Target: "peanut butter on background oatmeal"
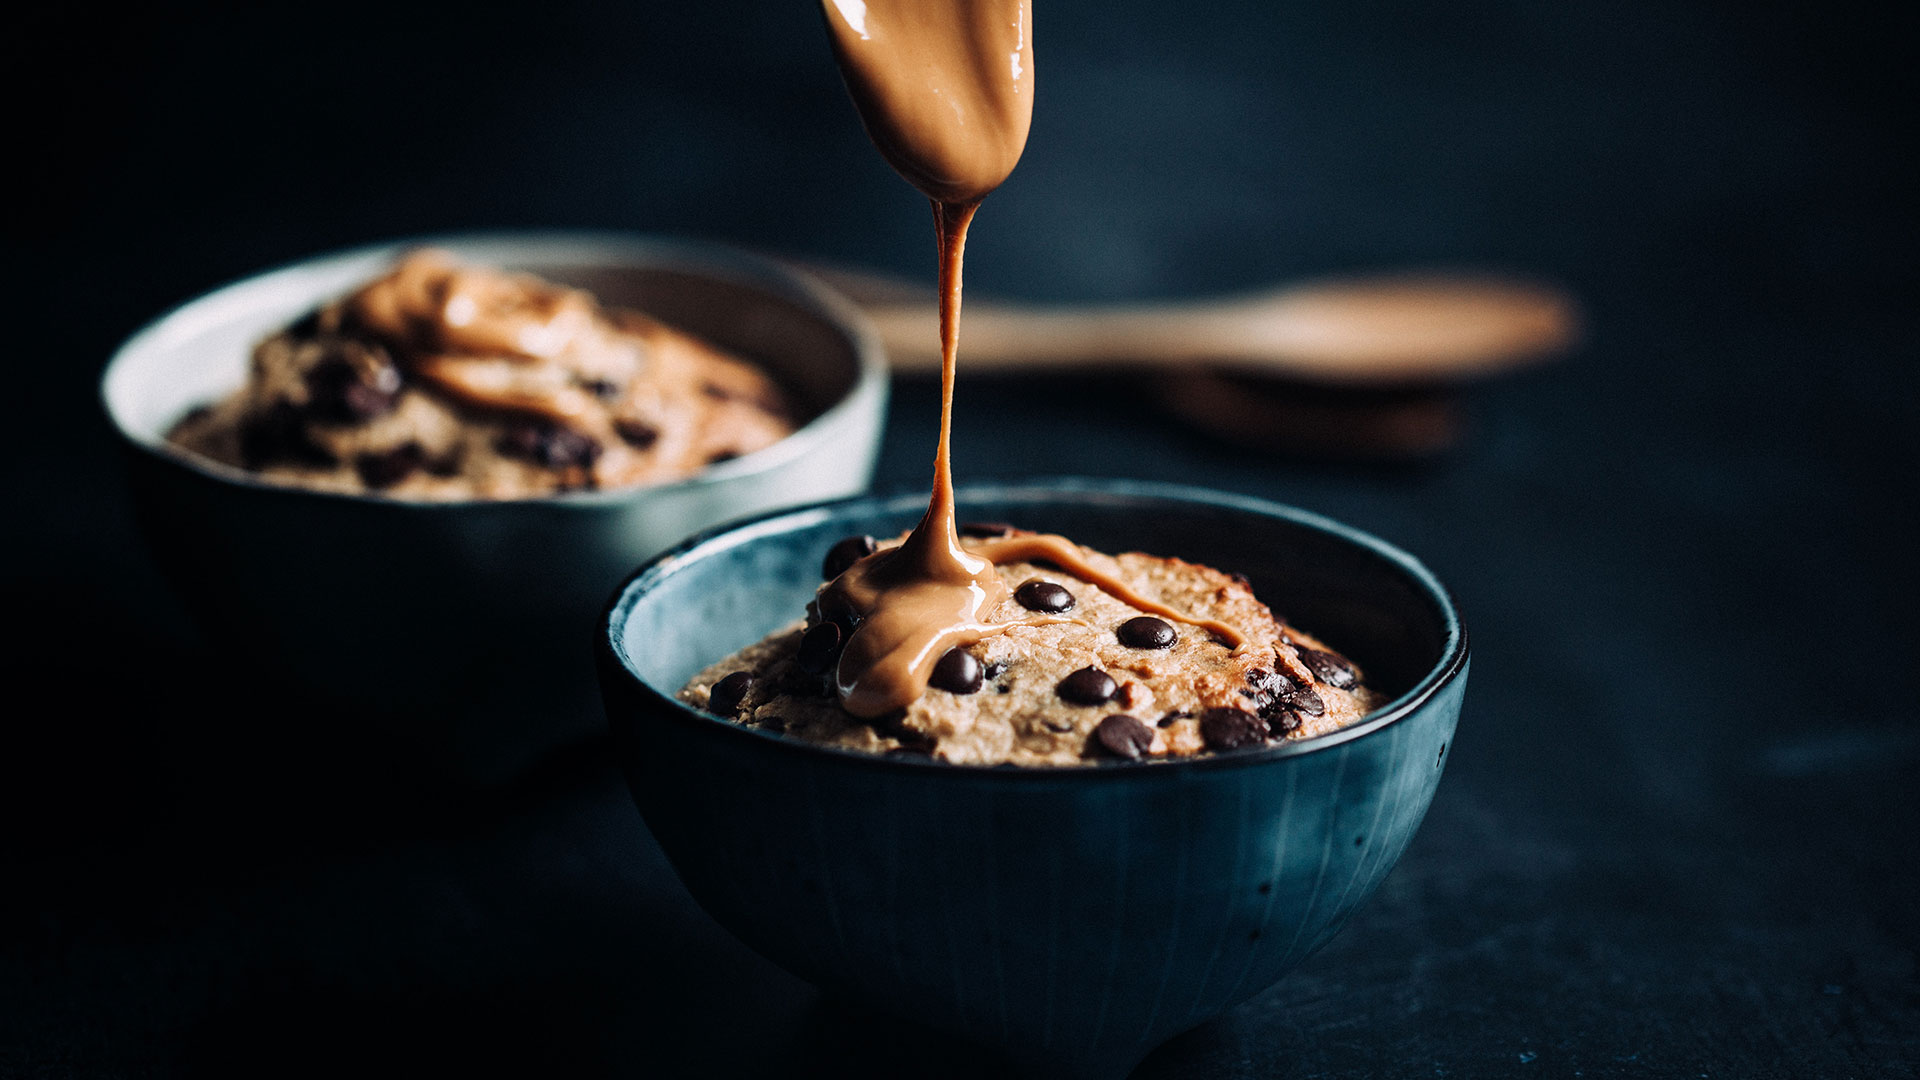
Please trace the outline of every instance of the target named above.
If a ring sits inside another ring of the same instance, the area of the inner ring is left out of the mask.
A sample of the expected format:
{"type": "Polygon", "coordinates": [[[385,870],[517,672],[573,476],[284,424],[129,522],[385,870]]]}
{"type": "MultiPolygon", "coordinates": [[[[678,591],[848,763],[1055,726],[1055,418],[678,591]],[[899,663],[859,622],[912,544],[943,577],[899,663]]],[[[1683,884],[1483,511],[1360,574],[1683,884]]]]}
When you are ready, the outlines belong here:
{"type": "Polygon", "coordinates": [[[253,472],[269,482],[332,491],[428,500],[528,498],[575,490],[619,488],[673,481],[772,444],[793,431],[792,411],[781,389],[755,366],[640,312],[602,307],[590,294],[521,274],[459,264],[445,252],[422,250],[409,254],[385,276],[318,310],[256,346],[245,386],[177,423],[167,438],[186,450],[253,472]]]}

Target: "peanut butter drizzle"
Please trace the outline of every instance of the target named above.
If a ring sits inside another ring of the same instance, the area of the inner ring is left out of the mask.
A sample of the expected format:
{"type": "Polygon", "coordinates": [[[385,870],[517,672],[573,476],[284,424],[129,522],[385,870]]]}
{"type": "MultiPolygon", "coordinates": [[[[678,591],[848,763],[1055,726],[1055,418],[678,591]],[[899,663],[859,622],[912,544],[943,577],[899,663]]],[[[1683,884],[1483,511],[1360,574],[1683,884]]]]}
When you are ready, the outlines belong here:
{"type": "Polygon", "coordinates": [[[1243,636],[1224,624],[1195,620],[1144,598],[1087,563],[1077,546],[1059,536],[1010,537],[963,548],[957,533],[950,461],[951,420],[966,234],[981,200],[1004,181],[1020,157],[1030,127],[1033,71],[1028,0],[821,0],[836,57],[867,132],[891,165],[932,200],[940,262],[940,319],[942,342],[941,418],[931,497],[924,517],[900,546],[863,558],[826,587],[820,607],[850,611],[860,619],[835,668],[836,689],[842,705],[854,717],[875,718],[907,705],[924,693],[934,667],[947,651],[1016,627],[1078,620],[1046,615],[999,625],[982,621],[1009,592],[995,571],[995,559],[1044,559],[1143,610],[1202,627],[1237,648],[1243,636]]]}
{"type": "Polygon", "coordinates": [[[847,86],[871,140],[897,172],[936,202],[959,206],[978,202],[1005,180],[1021,156],[1031,124],[1033,67],[1028,0],[821,0],[832,46],[847,86]]]}
{"type": "Polygon", "coordinates": [[[351,318],[398,348],[413,371],[453,395],[480,406],[535,413],[559,423],[578,426],[592,411],[592,397],[569,383],[565,372],[552,363],[602,329],[600,309],[588,293],[556,286],[528,276],[457,266],[446,253],[428,249],[411,253],[389,274],[363,288],[346,301],[351,318]]]}

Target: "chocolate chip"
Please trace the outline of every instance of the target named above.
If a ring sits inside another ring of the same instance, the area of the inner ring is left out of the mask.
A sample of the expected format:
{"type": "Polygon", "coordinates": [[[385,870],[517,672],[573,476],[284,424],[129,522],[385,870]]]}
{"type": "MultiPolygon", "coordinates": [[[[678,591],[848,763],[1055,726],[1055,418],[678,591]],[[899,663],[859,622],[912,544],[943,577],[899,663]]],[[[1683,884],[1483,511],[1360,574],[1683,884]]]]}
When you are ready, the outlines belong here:
{"type": "Polygon", "coordinates": [[[830,621],[823,621],[810,628],[802,635],[796,651],[795,662],[802,670],[815,675],[823,675],[834,666],[842,647],[843,633],[838,625],[830,621]]]}
{"type": "Polygon", "coordinates": [[[1185,710],[1174,710],[1168,712],[1157,722],[1157,726],[1163,729],[1169,727],[1182,718],[1188,717],[1192,714],[1185,710]]]}
{"type": "Polygon", "coordinates": [[[637,449],[648,449],[656,443],[660,434],[657,428],[643,421],[627,417],[618,417],[613,420],[613,427],[622,440],[637,449]]]}
{"type": "Polygon", "coordinates": [[[1248,687],[1240,691],[1242,695],[1254,699],[1259,706],[1271,701],[1277,691],[1292,684],[1285,675],[1278,672],[1261,669],[1255,669],[1247,673],[1248,687]]]}
{"type": "Polygon", "coordinates": [[[1070,610],[1076,603],[1073,594],[1061,585],[1039,579],[1032,579],[1021,585],[1015,592],[1015,600],[1029,610],[1048,613],[1057,613],[1070,610]]]}
{"type": "Polygon", "coordinates": [[[1314,649],[1295,643],[1295,648],[1302,662],[1323,682],[1336,689],[1349,690],[1358,684],[1357,675],[1344,659],[1331,652],[1314,649]]]}
{"type": "Polygon", "coordinates": [[[1122,713],[1106,716],[1095,728],[1088,749],[1096,746],[1109,755],[1126,760],[1138,760],[1150,749],[1154,737],[1152,729],[1136,718],[1122,713]]]}
{"type": "Polygon", "coordinates": [[[976,693],[982,688],[984,680],[983,666],[979,660],[964,649],[956,647],[951,649],[935,664],[928,685],[957,694],[963,695],[976,693]]]}
{"type": "Polygon", "coordinates": [[[1086,667],[1071,673],[1059,683],[1056,689],[1059,696],[1068,702],[1085,705],[1100,705],[1111,699],[1117,691],[1117,684],[1108,674],[1092,667],[1086,667]]]}
{"type": "Polygon", "coordinates": [[[601,446],[593,438],[568,428],[533,420],[518,420],[509,424],[496,441],[496,447],[500,453],[552,469],[589,466],[600,456],[601,446]]]}
{"type": "Polygon", "coordinates": [[[1174,628],[1164,620],[1150,616],[1138,616],[1125,621],[1116,629],[1116,636],[1120,643],[1132,648],[1149,649],[1164,649],[1172,646],[1177,638],[1174,628]]]}
{"type": "Polygon", "coordinates": [[[814,603],[815,609],[820,620],[838,624],[845,635],[849,635],[863,622],[863,616],[846,596],[836,591],[830,590],[821,594],[814,603]]]}
{"type": "Polygon", "coordinates": [[[620,386],[613,381],[601,378],[582,378],[575,380],[581,388],[603,400],[611,400],[617,398],[621,392],[620,386]]]}
{"type": "Polygon", "coordinates": [[[418,442],[409,442],[382,453],[362,453],[355,458],[355,468],[363,483],[370,489],[379,490],[389,488],[404,480],[426,464],[426,454],[418,442]]]}
{"type": "Polygon", "coordinates": [[[718,715],[731,717],[736,714],[753,684],[753,675],[747,671],[736,671],[717,681],[710,690],[709,709],[718,715]]]}
{"type": "Polygon", "coordinates": [[[1319,716],[1325,713],[1324,701],[1310,689],[1299,686],[1285,675],[1276,671],[1255,670],[1248,674],[1249,687],[1241,693],[1251,699],[1258,714],[1266,720],[1276,736],[1295,730],[1301,723],[1301,714],[1319,716]]]}
{"type": "Polygon", "coordinates": [[[1285,689],[1276,694],[1276,700],[1291,710],[1313,716],[1322,716],[1325,712],[1324,702],[1313,690],[1288,683],[1285,689]]]}
{"type": "Polygon", "coordinates": [[[337,353],[325,357],[307,372],[304,379],[309,399],[309,409],[314,417],[323,421],[348,424],[362,423],[391,412],[396,407],[400,386],[399,376],[382,351],[365,350],[375,366],[370,376],[344,355],[337,353]]]}
{"type": "Polygon", "coordinates": [[[958,531],[961,536],[976,538],[1000,538],[1011,534],[1016,530],[1013,525],[1002,522],[967,522],[959,525],[958,531]]]}
{"type": "Polygon", "coordinates": [[[1229,578],[1235,583],[1244,588],[1251,589],[1251,581],[1245,574],[1235,571],[1228,574],[1229,578]]]}
{"type": "Polygon", "coordinates": [[[985,668],[984,677],[989,680],[996,679],[1008,669],[1008,662],[1000,660],[996,660],[988,663],[985,668]]]}
{"type": "Polygon", "coordinates": [[[877,547],[874,537],[862,535],[847,537],[835,543],[828,551],[823,562],[822,574],[825,580],[831,580],[838,577],[858,561],[874,552],[877,547]]]}
{"type": "Polygon", "coordinates": [[[1199,725],[1201,737],[1208,748],[1218,751],[1233,750],[1264,743],[1267,725],[1259,716],[1245,710],[1231,707],[1206,709],[1200,716],[1199,725]]]}

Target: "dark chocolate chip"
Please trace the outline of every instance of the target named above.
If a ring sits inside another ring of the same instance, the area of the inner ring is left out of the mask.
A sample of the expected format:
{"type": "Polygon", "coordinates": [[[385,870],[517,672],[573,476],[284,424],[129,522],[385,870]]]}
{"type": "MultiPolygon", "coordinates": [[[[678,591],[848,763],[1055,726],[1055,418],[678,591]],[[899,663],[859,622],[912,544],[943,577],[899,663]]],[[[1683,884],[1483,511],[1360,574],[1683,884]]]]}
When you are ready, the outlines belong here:
{"type": "Polygon", "coordinates": [[[843,632],[838,625],[830,621],[822,621],[809,629],[803,634],[797,648],[795,661],[802,670],[814,675],[823,675],[833,667],[840,653],[843,641],[843,632]]]}
{"type": "Polygon", "coordinates": [[[1247,674],[1248,686],[1239,691],[1241,695],[1250,699],[1255,709],[1263,712],[1275,706],[1275,696],[1281,690],[1291,685],[1290,680],[1284,675],[1274,671],[1256,669],[1247,674]]]}
{"type": "Polygon", "coordinates": [[[1227,751],[1265,743],[1267,725],[1259,716],[1245,710],[1231,707],[1206,709],[1200,716],[1199,727],[1203,741],[1209,748],[1218,751],[1227,751]]]}
{"type": "Polygon", "coordinates": [[[1358,683],[1357,675],[1344,659],[1331,652],[1314,649],[1296,643],[1295,648],[1302,662],[1324,683],[1337,689],[1350,690],[1358,683]]]}
{"type": "Polygon", "coordinates": [[[1180,719],[1190,716],[1192,714],[1185,710],[1174,710],[1168,712],[1157,722],[1157,726],[1163,729],[1169,727],[1180,719]]]}
{"type": "Polygon", "coordinates": [[[1048,613],[1064,612],[1074,607],[1076,601],[1072,593],[1059,584],[1038,579],[1032,579],[1021,585],[1015,592],[1015,600],[1029,610],[1048,613]]]}
{"type": "Polygon", "coordinates": [[[1106,716],[1095,728],[1089,749],[1096,746],[1109,755],[1126,760],[1138,760],[1150,749],[1154,737],[1152,729],[1136,718],[1122,713],[1106,716]]]}
{"type": "Polygon", "coordinates": [[[1120,643],[1132,648],[1147,649],[1162,649],[1171,647],[1177,639],[1175,629],[1164,620],[1150,616],[1138,616],[1125,621],[1116,629],[1116,636],[1120,643]]]}
{"type": "Polygon", "coordinates": [[[316,418],[328,422],[349,424],[362,423],[391,412],[397,403],[400,386],[399,376],[381,352],[375,355],[379,365],[369,382],[360,369],[344,355],[330,355],[321,360],[307,372],[304,380],[309,396],[309,409],[316,418]]]}
{"type": "Polygon", "coordinates": [[[1251,589],[1251,581],[1244,573],[1237,572],[1229,572],[1228,576],[1235,583],[1245,588],[1251,589]]]}
{"type": "Polygon", "coordinates": [[[362,453],[355,458],[355,468],[363,483],[370,489],[379,490],[389,488],[404,480],[426,464],[426,454],[418,442],[409,442],[383,453],[362,453]]]}
{"type": "Polygon", "coordinates": [[[736,714],[753,684],[753,675],[747,671],[736,671],[717,681],[710,690],[709,709],[716,714],[729,717],[736,714]]]}
{"type": "Polygon", "coordinates": [[[977,658],[962,648],[955,647],[949,650],[935,665],[929,680],[929,685],[956,694],[964,695],[978,692],[984,684],[983,666],[977,658]]]}
{"type": "Polygon", "coordinates": [[[960,536],[976,538],[997,538],[1009,535],[1015,531],[1015,526],[1002,522],[967,522],[959,525],[958,529],[960,536]]]}
{"type": "Polygon", "coordinates": [[[863,622],[863,616],[846,596],[836,591],[829,590],[820,594],[815,603],[815,610],[822,621],[832,622],[839,625],[844,635],[849,635],[863,622]]]}
{"type": "Polygon", "coordinates": [[[1293,684],[1291,679],[1282,672],[1258,669],[1248,672],[1249,688],[1258,695],[1269,696],[1293,684]]]}
{"type": "Polygon", "coordinates": [[[983,676],[990,681],[996,679],[1008,669],[1008,662],[997,660],[987,663],[983,676]]]}
{"type": "Polygon", "coordinates": [[[1063,699],[1072,703],[1086,705],[1097,705],[1105,703],[1113,697],[1118,688],[1113,678],[1096,668],[1086,667],[1071,673],[1058,684],[1057,693],[1063,699]]]}
{"type": "Polygon", "coordinates": [[[1300,714],[1323,715],[1326,708],[1321,698],[1310,689],[1299,686],[1284,674],[1274,671],[1256,670],[1248,674],[1249,687],[1241,693],[1250,698],[1260,716],[1267,720],[1274,735],[1282,735],[1297,728],[1301,722],[1300,714]]]}
{"type": "Polygon", "coordinates": [[[1291,709],[1275,705],[1262,710],[1261,714],[1267,724],[1269,733],[1276,738],[1283,738],[1299,728],[1303,721],[1299,713],[1291,709]]]}
{"type": "Polygon", "coordinates": [[[825,580],[831,580],[838,577],[858,561],[874,552],[877,546],[873,537],[864,535],[847,537],[835,543],[827,552],[823,562],[822,574],[825,580]]]}
{"type": "Polygon", "coordinates": [[[643,421],[627,417],[618,417],[613,420],[613,426],[623,441],[638,449],[648,449],[656,443],[660,434],[657,428],[643,421]]]}
{"type": "Polygon", "coordinates": [[[1314,690],[1288,683],[1286,688],[1276,694],[1275,700],[1290,710],[1312,716],[1322,716],[1325,712],[1324,702],[1314,690]]]}
{"type": "Polygon", "coordinates": [[[502,454],[553,469],[590,466],[600,456],[601,446],[593,438],[568,428],[533,420],[517,420],[508,425],[496,442],[496,447],[502,454]]]}

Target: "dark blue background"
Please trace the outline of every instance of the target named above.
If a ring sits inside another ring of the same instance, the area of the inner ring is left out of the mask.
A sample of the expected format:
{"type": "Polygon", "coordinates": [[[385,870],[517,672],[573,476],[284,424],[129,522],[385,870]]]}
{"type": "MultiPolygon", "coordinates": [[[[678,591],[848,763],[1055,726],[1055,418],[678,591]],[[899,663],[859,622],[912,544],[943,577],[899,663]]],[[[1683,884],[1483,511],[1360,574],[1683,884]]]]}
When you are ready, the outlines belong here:
{"type": "MultiPolygon", "coordinates": [[[[1424,466],[1339,465],[1248,455],[1183,429],[1128,380],[962,378],[955,451],[960,476],[1083,473],[1190,481],[1290,501],[1370,529],[1420,554],[1457,592],[1475,637],[1474,681],[1454,760],[1421,836],[1375,900],[1333,944],[1273,991],[1149,1058],[1142,1076],[1907,1076],[1920,1065],[1920,741],[1911,518],[1920,456],[1920,359],[1914,322],[1913,14],[1863,4],[1613,2],[1041,3],[1036,16],[1038,106],[1026,160],[983,211],[968,254],[971,289],[1050,301],[1199,295],[1334,271],[1450,264],[1515,269],[1567,284],[1589,310],[1589,343],[1569,361],[1476,392],[1470,441],[1424,466]]],[[[602,758],[589,749],[500,794],[287,793],[286,745],[357,753],[198,646],[134,537],[93,381],[115,342],[164,308],[221,282],[321,250],[442,229],[581,226],[682,234],[932,278],[926,207],[870,150],[844,98],[809,3],[594,5],[553,0],[517,10],[345,4],[271,12],[209,4],[27,15],[9,41],[13,349],[4,447],[9,710],[0,725],[0,1075],[119,1075],[525,1068],[560,1073],[966,1075],[991,1064],[893,1019],[850,1015],[732,942],[680,893],[602,758]],[[261,747],[194,739],[205,715],[258,723],[261,747]]],[[[899,382],[880,482],[922,483],[934,437],[935,388],[899,382]]]]}

